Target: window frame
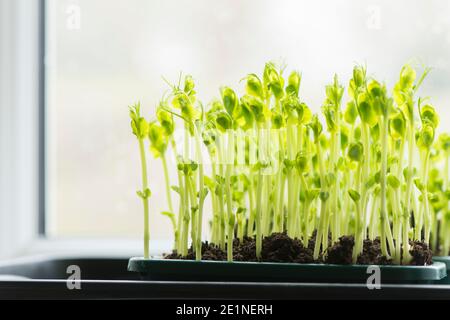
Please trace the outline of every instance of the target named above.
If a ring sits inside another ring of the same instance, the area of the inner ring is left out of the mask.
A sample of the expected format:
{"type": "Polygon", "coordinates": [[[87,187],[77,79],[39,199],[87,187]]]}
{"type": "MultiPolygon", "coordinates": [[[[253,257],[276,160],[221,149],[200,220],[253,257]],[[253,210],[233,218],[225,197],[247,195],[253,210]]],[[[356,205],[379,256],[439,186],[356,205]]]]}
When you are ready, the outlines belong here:
{"type": "Polygon", "coordinates": [[[46,162],[46,105],[47,101],[46,96],[46,53],[47,49],[46,34],[47,30],[46,21],[47,0],[39,0],[38,17],[38,41],[39,45],[38,49],[39,55],[39,76],[38,93],[39,97],[38,108],[38,125],[39,129],[38,136],[38,227],[38,235],[42,237],[46,237],[46,193],[47,189],[46,162]]]}
{"type": "Polygon", "coordinates": [[[38,25],[40,21],[39,16],[39,1],[32,2],[25,0],[1,0],[0,5],[0,67],[1,71],[0,76],[0,226],[0,258],[14,256],[26,249],[38,237],[39,177],[39,124],[38,120],[39,100],[39,49],[38,25]]]}

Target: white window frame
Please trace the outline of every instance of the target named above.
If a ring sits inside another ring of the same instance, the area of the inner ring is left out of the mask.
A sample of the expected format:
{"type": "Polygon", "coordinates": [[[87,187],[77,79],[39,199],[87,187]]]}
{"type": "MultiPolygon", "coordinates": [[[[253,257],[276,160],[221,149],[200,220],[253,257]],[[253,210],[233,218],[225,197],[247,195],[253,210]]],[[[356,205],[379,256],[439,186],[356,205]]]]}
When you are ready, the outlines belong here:
{"type": "Polygon", "coordinates": [[[0,257],[8,257],[14,255],[32,242],[37,236],[38,208],[38,183],[39,179],[38,160],[39,151],[38,146],[39,129],[38,125],[39,91],[39,1],[19,0],[1,0],[0,5],[0,257]]]}

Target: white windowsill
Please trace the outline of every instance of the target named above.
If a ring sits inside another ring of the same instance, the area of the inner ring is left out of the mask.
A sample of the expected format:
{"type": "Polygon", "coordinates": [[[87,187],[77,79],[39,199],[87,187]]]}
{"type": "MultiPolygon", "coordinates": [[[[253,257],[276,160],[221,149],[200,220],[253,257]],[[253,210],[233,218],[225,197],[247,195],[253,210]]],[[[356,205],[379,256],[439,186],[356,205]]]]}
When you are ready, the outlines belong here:
{"type": "MultiPolygon", "coordinates": [[[[97,239],[93,238],[89,239],[78,239],[62,238],[48,239],[42,238],[34,241],[21,250],[16,253],[15,258],[20,258],[32,256],[46,256],[62,258],[128,258],[138,256],[142,256],[143,248],[142,241],[135,239],[97,239]]],[[[172,241],[168,240],[152,240],[150,246],[151,256],[160,256],[165,253],[171,252],[172,246],[172,241]]]]}

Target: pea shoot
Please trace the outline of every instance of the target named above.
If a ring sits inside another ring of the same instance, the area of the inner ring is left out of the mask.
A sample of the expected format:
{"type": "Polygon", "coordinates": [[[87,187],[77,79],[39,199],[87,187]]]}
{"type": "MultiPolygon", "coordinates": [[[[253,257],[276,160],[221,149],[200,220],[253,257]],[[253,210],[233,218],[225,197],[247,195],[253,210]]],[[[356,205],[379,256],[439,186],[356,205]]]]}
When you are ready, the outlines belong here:
{"type": "Polygon", "coordinates": [[[131,129],[138,140],[141,159],[142,190],[138,192],[144,207],[144,257],[149,258],[149,190],[146,151],[162,161],[168,210],[162,213],[170,218],[174,231],[174,252],[185,259],[191,250],[198,261],[203,259],[204,222],[210,218],[210,244],[225,252],[228,262],[234,261],[236,244],[250,240],[255,241],[255,257],[262,260],[264,238],[282,232],[308,246],[313,240],[313,257],[317,262],[325,261],[330,249],[345,236],[354,238],[351,261],[358,264],[365,249],[365,240],[380,241],[381,255],[397,264],[408,264],[410,260],[410,241],[421,241],[434,247],[444,255],[450,252],[449,170],[450,136],[444,133],[438,136],[439,120],[437,110],[428,100],[418,97],[420,87],[430,70],[426,68],[419,78],[414,68],[408,64],[401,68],[399,79],[392,90],[379,80],[369,77],[365,66],[355,65],[346,89],[336,74],[325,90],[321,112],[314,115],[300,94],[302,74],[295,70],[285,75],[285,67],[269,61],[260,74],[251,73],[242,79],[242,95],[227,85],[218,90],[218,97],[205,105],[198,100],[195,83],[190,75],[176,85],[170,84],[170,93],[157,105],[155,121],[142,118],[140,103],[130,107],[131,129]],[[167,153],[172,148],[177,166],[169,168],[167,153]],[[172,185],[169,172],[176,168],[177,183],[172,185]],[[175,135],[178,126],[183,132],[183,141],[176,141],[175,135]],[[177,209],[172,197],[175,192],[178,196],[177,209]]]}

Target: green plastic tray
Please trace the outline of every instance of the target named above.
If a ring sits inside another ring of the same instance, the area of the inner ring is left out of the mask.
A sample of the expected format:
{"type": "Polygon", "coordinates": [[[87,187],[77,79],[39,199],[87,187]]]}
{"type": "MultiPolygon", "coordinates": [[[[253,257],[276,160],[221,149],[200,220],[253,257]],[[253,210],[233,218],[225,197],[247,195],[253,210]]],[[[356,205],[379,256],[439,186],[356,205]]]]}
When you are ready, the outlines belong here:
{"type": "MultiPolygon", "coordinates": [[[[156,259],[131,258],[127,267],[129,271],[139,273],[144,280],[163,281],[233,281],[256,282],[295,282],[366,283],[372,273],[368,273],[368,266],[358,265],[297,264],[289,263],[222,262],[208,261],[165,260],[156,259]]],[[[441,262],[437,262],[430,266],[380,266],[381,276],[381,283],[429,283],[440,280],[446,277],[446,265],[441,262]]]]}
{"type": "Polygon", "coordinates": [[[439,281],[439,284],[450,284],[450,256],[445,256],[441,257],[439,256],[435,256],[434,258],[433,256],[433,260],[436,264],[438,262],[443,263],[446,265],[447,273],[448,275],[443,279],[439,281]]]}

